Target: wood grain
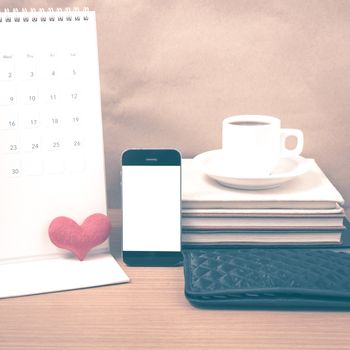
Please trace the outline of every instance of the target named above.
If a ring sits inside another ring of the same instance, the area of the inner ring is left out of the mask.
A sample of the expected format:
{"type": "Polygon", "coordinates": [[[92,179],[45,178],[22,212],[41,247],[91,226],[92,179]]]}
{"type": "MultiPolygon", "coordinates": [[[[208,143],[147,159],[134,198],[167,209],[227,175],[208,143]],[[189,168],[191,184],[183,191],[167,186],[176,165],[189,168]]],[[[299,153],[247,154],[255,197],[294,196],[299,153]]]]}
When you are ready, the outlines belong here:
{"type": "Polygon", "coordinates": [[[183,294],[183,273],[181,268],[130,268],[122,266],[133,280],[128,284],[25,297],[4,300],[0,300],[0,349],[7,349],[146,349],[214,349],[218,348],[255,349],[348,349],[350,341],[350,313],[334,312],[306,312],[207,310],[193,308],[186,300],[183,294]]]}
{"type": "MultiPolygon", "coordinates": [[[[175,268],[157,268],[127,267],[118,259],[120,264],[132,279],[131,283],[126,284],[0,300],[0,350],[25,349],[47,350],[54,349],[245,349],[350,349],[350,312],[269,311],[215,310],[205,310],[192,307],[184,297],[183,271],[181,267],[175,268]]],[[[115,212],[112,219],[114,225],[118,225],[119,212],[115,212]]]]}

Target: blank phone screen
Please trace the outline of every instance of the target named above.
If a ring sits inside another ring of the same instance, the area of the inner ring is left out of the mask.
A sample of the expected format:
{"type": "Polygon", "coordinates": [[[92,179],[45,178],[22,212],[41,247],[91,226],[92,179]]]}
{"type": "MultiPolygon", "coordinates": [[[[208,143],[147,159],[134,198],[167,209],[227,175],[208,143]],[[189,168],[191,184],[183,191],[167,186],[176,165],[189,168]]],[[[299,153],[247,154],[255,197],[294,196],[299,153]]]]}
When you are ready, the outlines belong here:
{"type": "Polygon", "coordinates": [[[123,251],[170,252],[179,252],[181,249],[181,167],[177,165],[175,166],[145,166],[123,165],[122,171],[123,173],[122,194],[123,210],[123,251]]]}

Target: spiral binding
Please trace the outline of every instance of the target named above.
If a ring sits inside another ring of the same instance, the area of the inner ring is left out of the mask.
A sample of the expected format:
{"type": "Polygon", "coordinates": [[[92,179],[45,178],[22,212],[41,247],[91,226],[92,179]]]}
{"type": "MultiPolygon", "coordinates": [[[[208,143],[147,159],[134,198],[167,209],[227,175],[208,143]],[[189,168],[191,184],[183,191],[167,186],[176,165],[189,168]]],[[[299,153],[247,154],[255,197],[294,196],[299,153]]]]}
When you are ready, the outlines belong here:
{"type": "Polygon", "coordinates": [[[81,10],[75,7],[71,8],[67,7],[68,8],[49,8],[46,10],[43,8],[36,9],[31,7],[29,10],[26,8],[17,9],[19,8],[13,8],[12,11],[8,8],[6,8],[2,11],[0,11],[0,23],[5,22],[3,23],[20,22],[65,22],[72,22],[89,21],[90,18],[89,13],[90,12],[89,8],[85,7],[81,10]]]}

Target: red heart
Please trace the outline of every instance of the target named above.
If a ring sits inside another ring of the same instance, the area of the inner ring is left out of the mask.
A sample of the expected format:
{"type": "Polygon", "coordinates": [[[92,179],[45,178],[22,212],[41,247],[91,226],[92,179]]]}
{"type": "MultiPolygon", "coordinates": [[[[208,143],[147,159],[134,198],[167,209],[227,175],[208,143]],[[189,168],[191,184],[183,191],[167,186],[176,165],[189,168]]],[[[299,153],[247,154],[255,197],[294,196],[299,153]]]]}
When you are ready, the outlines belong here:
{"type": "Polygon", "coordinates": [[[55,218],[51,223],[48,230],[50,238],[53,244],[60,248],[66,249],[70,251],[81,260],[83,260],[88,252],[94,247],[102,243],[108,238],[111,228],[111,224],[107,216],[103,214],[96,213],[86,218],[82,224],[83,225],[78,225],[74,220],[63,216],[55,218]]]}

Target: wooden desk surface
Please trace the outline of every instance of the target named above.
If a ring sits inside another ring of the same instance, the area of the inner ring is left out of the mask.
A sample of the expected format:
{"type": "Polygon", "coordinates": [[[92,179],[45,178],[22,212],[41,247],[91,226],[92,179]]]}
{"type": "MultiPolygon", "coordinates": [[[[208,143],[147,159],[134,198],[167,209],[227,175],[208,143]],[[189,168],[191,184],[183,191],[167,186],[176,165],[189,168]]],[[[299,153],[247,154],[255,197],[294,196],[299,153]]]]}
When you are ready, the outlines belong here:
{"type": "Polygon", "coordinates": [[[46,349],[220,349],[350,349],[350,312],[261,311],[209,310],[196,309],[189,304],[183,295],[183,268],[131,268],[118,261],[133,281],[126,284],[0,300],[0,349],[46,349]]]}

